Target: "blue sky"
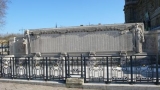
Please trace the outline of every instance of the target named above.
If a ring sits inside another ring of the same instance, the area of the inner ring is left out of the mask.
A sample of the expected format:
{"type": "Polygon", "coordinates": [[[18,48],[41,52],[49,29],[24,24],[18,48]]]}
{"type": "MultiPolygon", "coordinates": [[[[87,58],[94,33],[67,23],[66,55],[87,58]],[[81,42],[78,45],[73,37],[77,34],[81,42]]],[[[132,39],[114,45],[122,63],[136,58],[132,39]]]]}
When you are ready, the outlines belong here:
{"type": "Polygon", "coordinates": [[[6,20],[6,24],[3,28],[2,33],[4,34],[8,32],[9,33],[22,33],[22,29],[26,29],[43,28],[51,28],[55,27],[56,23],[58,27],[75,26],[93,24],[97,24],[99,23],[104,24],[123,23],[124,23],[124,14],[123,10],[124,6],[124,0],[11,0],[11,3],[8,4],[8,8],[7,13],[5,20],[6,20]]]}

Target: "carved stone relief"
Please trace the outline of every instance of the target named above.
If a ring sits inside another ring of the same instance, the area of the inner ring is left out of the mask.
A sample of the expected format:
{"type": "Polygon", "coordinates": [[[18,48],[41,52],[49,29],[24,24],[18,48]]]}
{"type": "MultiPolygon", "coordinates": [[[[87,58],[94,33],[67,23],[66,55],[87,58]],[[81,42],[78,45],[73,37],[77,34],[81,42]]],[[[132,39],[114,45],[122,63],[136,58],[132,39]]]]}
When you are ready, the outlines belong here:
{"type": "Polygon", "coordinates": [[[144,31],[142,25],[140,25],[136,23],[135,25],[135,29],[134,27],[131,31],[133,35],[134,38],[133,39],[134,49],[136,53],[142,53],[143,52],[142,48],[142,44],[145,40],[144,39],[144,31]]]}

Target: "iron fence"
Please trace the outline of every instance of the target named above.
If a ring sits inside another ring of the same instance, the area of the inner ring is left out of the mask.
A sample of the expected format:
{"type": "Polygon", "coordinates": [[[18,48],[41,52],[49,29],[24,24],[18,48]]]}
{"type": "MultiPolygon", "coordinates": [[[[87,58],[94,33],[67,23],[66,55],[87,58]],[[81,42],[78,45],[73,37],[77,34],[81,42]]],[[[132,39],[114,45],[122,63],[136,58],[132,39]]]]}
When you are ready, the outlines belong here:
{"type": "Polygon", "coordinates": [[[84,55],[78,56],[73,56],[73,57],[68,55],[64,58],[66,59],[56,59],[53,57],[38,57],[40,58],[36,59],[33,57],[1,57],[0,60],[0,74],[1,78],[20,79],[37,80],[54,81],[56,80],[61,81],[65,81],[67,77],[68,78],[73,77],[84,78],[85,83],[86,82],[94,82],[115,83],[128,83],[132,84],[137,83],[153,83],[158,84],[160,79],[160,67],[159,62],[158,55],[141,55],[121,56],[82,56],[84,55]]]}
{"type": "Polygon", "coordinates": [[[91,57],[84,57],[84,68],[85,74],[84,78],[85,82],[97,82],[114,83],[132,83],[130,84],[137,83],[158,83],[159,81],[160,76],[159,71],[158,71],[160,67],[159,68],[158,60],[156,55],[135,55],[131,56],[95,56],[96,58],[97,59],[93,60],[88,59],[91,57]]]}

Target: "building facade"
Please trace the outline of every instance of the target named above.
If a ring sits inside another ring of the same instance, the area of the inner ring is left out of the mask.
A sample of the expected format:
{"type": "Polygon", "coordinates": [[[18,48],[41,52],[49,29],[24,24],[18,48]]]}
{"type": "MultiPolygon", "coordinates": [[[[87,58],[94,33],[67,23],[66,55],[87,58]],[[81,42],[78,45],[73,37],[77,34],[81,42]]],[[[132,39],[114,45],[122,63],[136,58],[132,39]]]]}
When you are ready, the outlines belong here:
{"type": "Polygon", "coordinates": [[[130,23],[143,22],[145,26],[145,29],[148,30],[155,30],[160,29],[160,0],[125,0],[124,12],[125,14],[125,23],[130,23]]]}

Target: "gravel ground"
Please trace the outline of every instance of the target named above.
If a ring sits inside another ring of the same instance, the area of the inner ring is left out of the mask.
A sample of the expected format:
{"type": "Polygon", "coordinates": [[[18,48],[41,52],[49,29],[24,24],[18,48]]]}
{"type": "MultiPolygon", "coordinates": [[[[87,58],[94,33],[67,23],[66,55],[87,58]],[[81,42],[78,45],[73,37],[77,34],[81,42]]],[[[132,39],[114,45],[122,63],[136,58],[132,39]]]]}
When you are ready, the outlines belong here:
{"type": "Polygon", "coordinates": [[[37,85],[25,84],[11,83],[4,83],[0,82],[0,90],[90,90],[92,89],[87,89],[73,88],[59,87],[45,86],[41,85],[37,85]]]}

